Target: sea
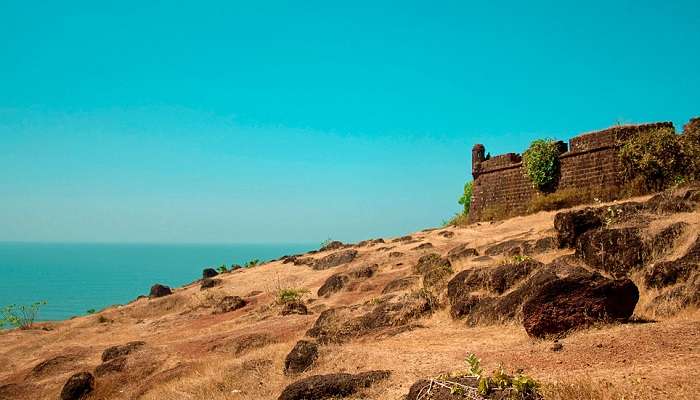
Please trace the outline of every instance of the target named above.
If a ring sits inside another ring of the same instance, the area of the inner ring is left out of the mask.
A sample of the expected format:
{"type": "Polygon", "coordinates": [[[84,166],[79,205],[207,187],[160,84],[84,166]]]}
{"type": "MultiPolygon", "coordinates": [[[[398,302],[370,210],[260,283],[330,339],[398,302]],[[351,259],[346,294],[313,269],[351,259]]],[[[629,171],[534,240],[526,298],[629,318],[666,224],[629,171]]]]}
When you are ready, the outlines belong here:
{"type": "Polygon", "coordinates": [[[98,310],[111,305],[128,303],[140,295],[147,295],[152,284],[160,283],[174,288],[201,278],[203,268],[223,265],[242,264],[252,259],[271,260],[285,255],[302,253],[318,247],[318,244],[94,244],[58,243],[26,243],[0,242],[0,308],[13,304],[30,304],[40,301],[47,301],[39,310],[37,320],[60,320],[87,314],[89,310],[98,310]]]}

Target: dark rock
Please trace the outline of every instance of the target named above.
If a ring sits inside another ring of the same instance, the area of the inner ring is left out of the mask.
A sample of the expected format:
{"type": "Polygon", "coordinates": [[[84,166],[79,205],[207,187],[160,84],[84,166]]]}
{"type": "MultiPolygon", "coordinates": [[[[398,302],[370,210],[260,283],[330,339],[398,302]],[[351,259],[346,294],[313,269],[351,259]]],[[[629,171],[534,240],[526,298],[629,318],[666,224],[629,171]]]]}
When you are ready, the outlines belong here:
{"type": "Polygon", "coordinates": [[[522,240],[508,240],[497,244],[490,247],[485,250],[485,254],[489,256],[508,254],[514,251],[519,252],[516,254],[520,254],[520,246],[525,242],[522,240]],[[517,248],[519,250],[513,250],[517,248]]]}
{"type": "Polygon", "coordinates": [[[450,388],[434,384],[430,379],[422,379],[414,383],[410,388],[405,400],[453,400],[476,399],[488,399],[478,394],[477,390],[478,386],[478,378],[465,376],[466,377],[458,377],[450,378],[451,381],[467,387],[473,388],[473,390],[463,394],[457,391],[452,391],[450,388]],[[430,393],[429,396],[425,394],[430,393]]]}
{"type": "Polygon", "coordinates": [[[285,303],[281,311],[281,315],[294,315],[292,314],[301,315],[305,315],[309,314],[308,308],[303,303],[296,301],[298,302],[289,302],[285,303]]]}
{"type": "Polygon", "coordinates": [[[395,258],[403,256],[403,253],[401,252],[390,252],[388,257],[395,258]]]}
{"type": "Polygon", "coordinates": [[[546,237],[539,239],[535,242],[532,250],[534,254],[544,253],[545,252],[555,250],[558,248],[558,241],[556,237],[546,237]]]}
{"type": "Polygon", "coordinates": [[[218,275],[218,273],[215,269],[211,268],[207,268],[203,270],[202,275],[203,278],[212,278],[218,275]]]}
{"type": "Polygon", "coordinates": [[[218,279],[206,278],[201,280],[200,289],[201,290],[212,288],[221,284],[222,280],[218,279]]]}
{"type": "Polygon", "coordinates": [[[445,238],[453,238],[455,235],[455,233],[451,231],[442,231],[437,234],[445,238]]]}
{"type": "Polygon", "coordinates": [[[648,268],[644,275],[645,284],[649,287],[657,288],[661,288],[685,281],[696,271],[700,270],[700,238],[698,238],[685,255],[675,260],[660,262],[648,268]]]}
{"type": "Polygon", "coordinates": [[[382,291],[382,294],[385,294],[398,291],[406,290],[415,286],[419,282],[420,277],[416,275],[413,275],[395,279],[386,285],[382,291]]]}
{"type": "Polygon", "coordinates": [[[314,342],[302,340],[297,342],[293,349],[291,351],[286,357],[285,361],[284,372],[288,374],[292,374],[301,373],[310,368],[318,356],[318,345],[314,342]]]}
{"type": "Polygon", "coordinates": [[[346,286],[350,279],[347,275],[343,274],[335,274],[331,275],[319,289],[317,293],[319,297],[325,296],[329,296],[334,293],[339,291],[346,286]]]}
{"type": "Polygon", "coordinates": [[[550,348],[551,351],[556,352],[562,351],[564,346],[563,345],[562,343],[557,340],[554,340],[554,342],[550,348]]]}
{"type": "Polygon", "coordinates": [[[244,307],[247,304],[245,300],[238,296],[226,296],[218,303],[213,312],[215,314],[220,314],[229,312],[237,310],[244,307]]]}
{"type": "Polygon", "coordinates": [[[416,294],[408,294],[403,296],[385,299],[372,307],[371,311],[364,313],[354,308],[346,307],[339,307],[323,311],[317,319],[313,327],[307,331],[307,335],[318,339],[319,343],[343,343],[355,337],[359,337],[378,332],[386,328],[393,328],[406,325],[418,318],[431,313],[434,302],[429,297],[416,294]]]}
{"type": "Polygon", "coordinates": [[[29,375],[35,378],[52,374],[54,375],[58,372],[69,369],[75,362],[79,358],[75,355],[60,355],[45,360],[35,365],[30,372],[29,375]]]}
{"type": "Polygon", "coordinates": [[[423,283],[426,288],[440,287],[453,273],[451,262],[446,258],[441,258],[436,252],[420,257],[413,269],[414,273],[421,274],[423,277],[423,283]]]}
{"type": "Polygon", "coordinates": [[[127,356],[122,356],[113,358],[97,366],[94,371],[95,376],[99,378],[100,377],[113,373],[122,372],[126,369],[127,360],[127,356]]]}
{"type": "Polygon", "coordinates": [[[88,372],[80,372],[71,376],[64,385],[60,394],[60,400],[79,400],[94,390],[95,381],[93,375],[88,372]]]}
{"type": "Polygon", "coordinates": [[[409,235],[405,236],[404,236],[391,240],[392,243],[401,242],[408,242],[413,240],[413,237],[409,235]]]}
{"type": "Polygon", "coordinates": [[[651,242],[649,245],[649,256],[657,258],[663,256],[673,249],[677,240],[684,234],[689,225],[684,222],[677,222],[670,225],[662,230],[652,238],[651,242]]]}
{"type": "Polygon", "coordinates": [[[641,238],[638,228],[623,228],[615,229],[599,228],[582,233],[577,240],[576,255],[581,258],[589,265],[607,272],[616,277],[624,277],[632,270],[642,266],[647,249],[641,238]]]}
{"type": "Polygon", "coordinates": [[[152,298],[156,298],[163,297],[169,295],[173,294],[172,293],[171,289],[167,286],[166,286],[159,284],[154,284],[150,289],[150,297],[152,298]]]}
{"type": "Polygon", "coordinates": [[[355,246],[359,247],[372,246],[378,244],[384,243],[386,242],[382,239],[381,238],[377,239],[365,240],[360,242],[355,246]]]}
{"type": "Polygon", "coordinates": [[[375,382],[387,379],[390,375],[390,371],[370,371],[357,374],[339,373],[324,375],[316,375],[308,377],[293,383],[286,387],[279,397],[278,400],[321,400],[345,397],[355,394],[360,390],[372,386],[375,382]]]}
{"type": "Polygon", "coordinates": [[[593,209],[589,209],[561,212],[556,214],[554,220],[554,227],[557,232],[557,240],[560,248],[573,247],[576,245],[578,237],[587,231],[601,227],[603,225],[603,221],[593,209]]]}
{"type": "Polygon", "coordinates": [[[562,256],[558,257],[549,264],[545,266],[559,277],[565,277],[578,274],[586,274],[590,271],[586,270],[586,265],[584,261],[572,254],[562,256]]]}
{"type": "Polygon", "coordinates": [[[346,264],[354,260],[358,253],[355,249],[349,249],[330,254],[320,259],[315,261],[311,266],[312,269],[317,270],[322,270],[338,266],[344,264],[346,264]]]}
{"type": "Polygon", "coordinates": [[[320,251],[325,251],[342,249],[343,248],[347,246],[343,243],[339,241],[331,241],[325,245],[320,248],[320,251]]]}
{"type": "Polygon", "coordinates": [[[133,341],[122,345],[118,345],[112,346],[104,350],[101,357],[102,361],[105,362],[118,357],[126,356],[133,352],[138,350],[143,347],[146,343],[142,341],[133,341]]]}
{"type": "Polygon", "coordinates": [[[292,262],[295,266],[299,266],[306,265],[311,266],[313,265],[315,261],[313,258],[309,257],[295,257],[292,262]]]}
{"type": "Polygon", "coordinates": [[[233,271],[241,270],[243,267],[241,265],[237,264],[233,264],[230,269],[229,272],[235,272],[233,271]]]}
{"type": "Polygon", "coordinates": [[[474,257],[479,255],[477,250],[474,248],[468,247],[468,244],[464,243],[457,246],[453,248],[447,253],[447,257],[450,261],[454,262],[460,259],[470,257],[474,257]]]}
{"type": "Polygon", "coordinates": [[[657,214],[665,214],[687,212],[694,211],[697,207],[696,202],[691,199],[687,199],[681,196],[677,196],[670,192],[663,192],[654,196],[645,203],[646,209],[657,214]]]}
{"type": "Polygon", "coordinates": [[[483,262],[492,261],[493,259],[492,257],[488,256],[478,256],[480,257],[476,257],[471,261],[483,262]]]}
{"type": "Polygon", "coordinates": [[[544,337],[564,334],[576,328],[588,326],[595,323],[627,320],[632,314],[639,298],[639,291],[630,279],[612,280],[605,278],[598,274],[593,273],[585,275],[578,275],[554,280],[539,287],[523,305],[523,324],[527,333],[534,337],[544,337]]]}
{"type": "Polygon", "coordinates": [[[487,279],[488,288],[492,291],[501,294],[529,275],[534,270],[543,266],[543,264],[535,260],[528,259],[518,263],[509,263],[501,265],[491,269],[488,274],[487,279]]]}
{"type": "Polygon", "coordinates": [[[430,249],[434,247],[431,243],[427,242],[428,243],[423,243],[413,248],[412,250],[421,250],[430,249]]]}
{"type": "Polygon", "coordinates": [[[367,265],[360,267],[354,269],[349,271],[348,274],[351,278],[358,279],[364,279],[371,278],[376,273],[379,268],[379,264],[370,264],[372,265],[367,265]]]}

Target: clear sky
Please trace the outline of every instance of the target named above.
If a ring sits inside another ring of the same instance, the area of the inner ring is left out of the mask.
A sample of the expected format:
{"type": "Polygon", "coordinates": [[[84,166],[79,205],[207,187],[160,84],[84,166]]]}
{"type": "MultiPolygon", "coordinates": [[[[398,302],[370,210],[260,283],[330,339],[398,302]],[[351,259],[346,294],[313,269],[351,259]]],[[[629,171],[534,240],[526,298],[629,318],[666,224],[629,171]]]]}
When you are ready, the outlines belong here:
{"type": "Polygon", "coordinates": [[[0,5],[0,240],[23,241],[192,242],[318,242],[328,237],[348,241],[383,235],[394,235],[437,225],[460,209],[456,200],[469,173],[471,145],[481,141],[492,154],[523,150],[532,139],[546,136],[561,139],[616,123],[672,120],[679,129],[690,117],[700,115],[700,3],[696,1],[509,1],[489,2],[335,1],[243,2],[70,1],[42,2],[4,0],[0,5]]]}

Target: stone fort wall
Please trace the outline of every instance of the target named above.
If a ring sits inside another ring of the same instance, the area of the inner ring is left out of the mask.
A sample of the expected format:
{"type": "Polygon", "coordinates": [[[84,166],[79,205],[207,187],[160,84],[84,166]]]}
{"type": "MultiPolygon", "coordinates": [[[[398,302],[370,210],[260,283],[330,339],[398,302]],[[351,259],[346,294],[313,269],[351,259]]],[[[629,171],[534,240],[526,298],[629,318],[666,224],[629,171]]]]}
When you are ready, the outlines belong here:
{"type": "MultiPolygon", "coordinates": [[[[620,141],[639,132],[660,128],[674,128],[672,122],[659,122],[646,124],[617,126],[599,131],[581,134],[569,140],[568,145],[559,141],[560,157],[560,174],[556,187],[556,191],[572,188],[587,191],[622,186],[622,167],[618,155],[620,141]]],[[[478,144],[472,148],[472,172],[474,179],[472,199],[469,217],[471,222],[487,219],[495,212],[507,215],[521,215],[526,213],[532,198],[537,192],[528,178],[523,175],[521,154],[509,153],[486,158],[484,145],[478,144]]]]}

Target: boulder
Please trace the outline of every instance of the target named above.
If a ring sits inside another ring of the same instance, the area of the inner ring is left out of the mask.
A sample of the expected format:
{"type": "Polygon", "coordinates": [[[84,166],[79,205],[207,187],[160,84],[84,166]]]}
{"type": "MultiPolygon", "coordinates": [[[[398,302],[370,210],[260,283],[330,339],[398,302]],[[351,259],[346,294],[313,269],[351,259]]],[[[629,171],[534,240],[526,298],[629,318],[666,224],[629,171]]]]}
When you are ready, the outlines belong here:
{"type": "Polygon", "coordinates": [[[452,390],[448,387],[437,385],[429,379],[422,379],[414,383],[410,388],[405,400],[453,400],[476,399],[487,399],[477,393],[478,383],[478,378],[465,376],[466,377],[456,377],[448,379],[452,382],[455,382],[459,384],[473,389],[468,393],[463,389],[462,391],[452,390]]]}
{"type": "Polygon", "coordinates": [[[285,303],[280,313],[284,316],[289,315],[305,315],[309,314],[308,309],[304,303],[297,301],[289,302],[285,303]]]}
{"type": "Polygon", "coordinates": [[[109,347],[103,351],[101,356],[102,362],[105,362],[119,357],[126,356],[133,352],[138,350],[143,347],[146,343],[142,341],[134,341],[121,345],[117,345],[109,347]]]}
{"type": "Polygon", "coordinates": [[[413,237],[409,235],[405,235],[407,236],[404,236],[391,240],[392,243],[404,242],[408,242],[413,240],[413,237]]]}
{"type": "Polygon", "coordinates": [[[167,286],[159,284],[155,284],[150,288],[150,292],[149,297],[152,298],[156,298],[163,297],[169,295],[173,294],[172,293],[171,289],[167,286]]]}
{"type": "Polygon", "coordinates": [[[386,285],[382,291],[382,294],[385,294],[398,291],[406,290],[415,286],[419,282],[420,277],[416,275],[412,275],[410,276],[402,277],[391,281],[386,285]]]}
{"type": "Polygon", "coordinates": [[[222,280],[218,279],[209,278],[201,279],[200,290],[205,290],[220,285],[222,282],[222,280]]]}
{"type": "Polygon", "coordinates": [[[218,275],[218,273],[215,269],[211,268],[205,268],[202,273],[202,278],[212,278],[218,275]]]}
{"type": "Polygon", "coordinates": [[[463,258],[474,257],[479,255],[478,251],[474,248],[467,246],[469,245],[465,243],[457,246],[451,249],[447,254],[447,258],[452,262],[456,261],[463,258]]]}
{"type": "Polygon", "coordinates": [[[521,254],[521,245],[525,242],[522,240],[514,240],[508,240],[497,244],[490,247],[485,250],[485,254],[488,256],[503,255],[503,254],[514,255],[521,254]]]}
{"type": "Polygon", "coordinates": [[[433,246],[431,243],[427,242],[425,243],[423,243],[413,248],[412,250],[424,250],[433,248],[433,246]]]}
{"type": "Polygon", "coordinates": [[[685,255],[677,259],[670,261],[664,261],[647,268],[644,274],[644,282],[648,287],[661,288],[681,282],[687,281],[689,277],[697,271],[700,271],[700,238],[698,238],[685,255]]]}
{"type": "Polygon", "coordinates": [[[63,400],[79,400],[94,390],[95,378],[90,372],[80,372],[71,376],[64,385],[61,391],[59,399],[63,400]]]}
{"type": "Polygon", "coordinates": [[[432,253],[421,257],[413,268],[413,272],[423,276],[423,283],[425,288],[433,288],[442,287],[446,281],[453,273],[451,262],[446,258],[440,257],[437,253],[432,253]]]}
{"type": "Polygon", "coordinates": [[[226,296],[218,303],[213,312],[215,314],[220,314],[229,312],[237,310],[243,307],[247,304],[245,300],[238,296],[226,296]]]}
{"type": "Polygon", "coordinates": [[[582,233],[577,240],[576,247],[576,255],[584,260],[588,265],[602,270],[616,277],[624,277],[631,271],[642,266],[647,250],[639,232],[639,228],[619,228],[613,229],[599,228],[582,233]]]}
{"type": "Polygon", "coordinates": [[[330,241],[330,242],[326,244],[320,248],[320,251],[324,251],[335,250],[341,249],[347,246],[343,243],[339,241],[330,241]]]}
{"type": "Polygon", "coordinates": [[[110,374],[124,371],[126,368],[127,360],[127,356],[123,356],[111,359],[97,366],[94,371],[94,375],[99,378],[100,377],[110,374]]]}
{"type": "Polygon", "coordinates": [[[339,291],[346,286],[350,279],[347,275],[343,274],[335,274],[331,275],[319,289],[317,293],[318,297],[329,296],[334,293],[339,291]]]}
{"type": "Polygon", "coordinates": [[[314,342],[303,340],[299,340],[289,354],[285,357],[284,372],[287,374],[292,374],[301,373],[310,368],[318,356],[318,345],[314,342]]]}
{"type": "Polygon", "coordinates": [[[402,254],[404,253],[395,251],[389,253],[389,257],[394,258],[400,257],[404,255],[402,254]]]}
{"type": "Polygon", "coordinates": [[[371,278],[376,273],[379,268],[379,264],[370,264],[353,269],[348,271],[348,275],[352,278],[357,279],[364,279],[371,278]]]}
{"type": "Polygon", "coordinates": [[[355,249],[348,249],[330,254],[315,261],[311,264],[311,268],[315,270],[322,270],[338,266],[344,264],[346,264],[354,260],[358,253],[355,249]]]}
{"type": "Polygon", "coordinates": [[[553,280],[539,287],[523,304],[523,324],[527,333],[535,338],[562,335],[574,329],[601,322],[625,321],[631,316],[639,298],[639,291],[633,282],[628,279],[614,280],[608,279],[596,273],[588,273],[553,280]]]}
{"type": "Polygon", "coordinates": [[[390,375],[390,371],[369,371],[357,374],[339,373],[323,375],[316,375],[308,377],[293,383],[286,387],[278,398],[278,400],[321,400],[351,396],[360,390],[372,386],[375,382],[387,379],[390,375]]]}
{"type": "Polygon", "coordinates": [[[603,225],[603,221],[593,209],[589,208],[582,210],[561,212],[556,214],[554,220],[554,227],[557,232],[557,240],[560,248],[573,247],[576,245],[578,237],[589,230],[598,228],[603,225]]]}

